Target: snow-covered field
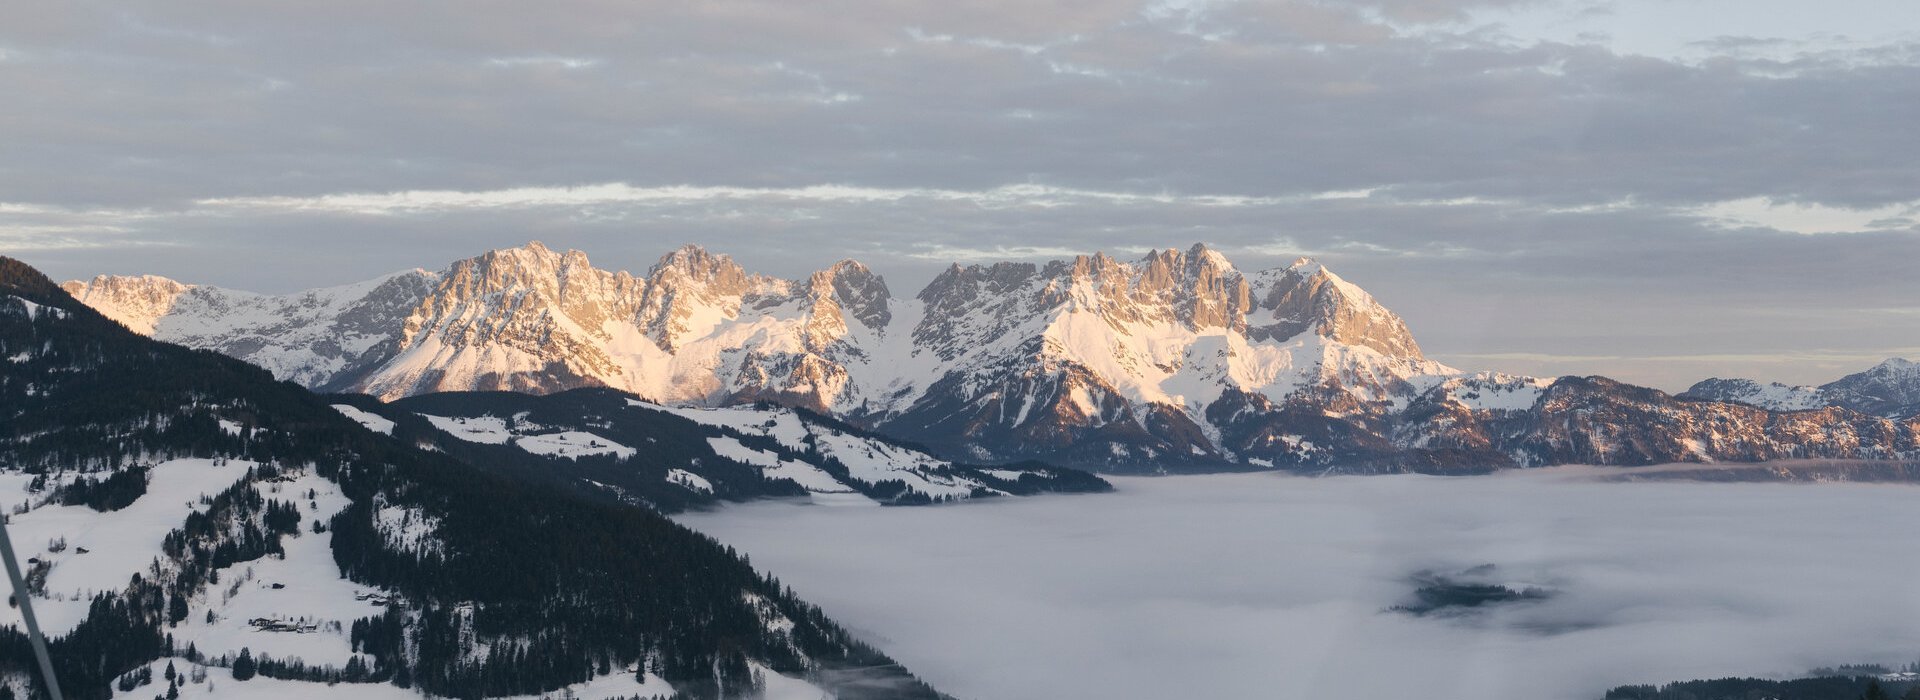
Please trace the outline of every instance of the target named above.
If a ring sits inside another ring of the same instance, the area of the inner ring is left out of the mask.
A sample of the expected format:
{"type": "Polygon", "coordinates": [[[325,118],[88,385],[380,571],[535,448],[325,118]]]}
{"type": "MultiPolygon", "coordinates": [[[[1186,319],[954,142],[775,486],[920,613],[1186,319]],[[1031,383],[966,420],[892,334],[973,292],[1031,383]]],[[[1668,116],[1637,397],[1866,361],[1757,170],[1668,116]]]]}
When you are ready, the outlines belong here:
{"type": "MultiPolygon", "coordinates": [[[[820,454],[844,465],[852,478],[869,483],[898,480],[920,493],[936,497],[969,499],[975,488],[985,487],[980,482],[938,473],[950,464],[926,453],[860,437],[806,421],[790,410],[747,407],[707,408],[665,407],[629,400],[630,405],[663,410],[700,423],[732,429],[742,434],[771,437],[797,449],[811,442],[820,454]]],[[[874,501],[814,465],[781,458],[770,452],[751,448],[732,437],[711,437],[707,440],[717,455],[763,468],[768,477],[790,479],[812,493],[814,503],[826,505],[877,505],[874,501]]]]}
{"type": "Polygon", "coordinates": [[[544,456],[573,457],[605,455],[609,454],[624,459],[634,455],[636,450],[603,437],[583,431],[553,431],[544,427],[524,424],[516,417],[513,421],[493,416],[467,417],[446,417],[421,414],[435,427],[461,440],[485,444],[511,444],[527,452],[544,456]]]}
{"type": "MultiPolygon", "coordinates": [[[[207,459],[177,459],[153,465],[147,493],[122,510],[102,513],[85,506],[42,505],[25,513],[13,516],[7,525],[23,567],[31,565],[26,559],[51,560],[45,587],[46,597],[33,599],[34,610],[42,630],[49,635],[66,634],[83,621],[94,593],[122,590],[133,575],[147,569],[156,557],[163,556],[162,545],[167,534],[182,525],[189,513],[207,509],[201,498],[214,496],[244,478],[253,463],[235,460],[222,463],[207,459]]],[[[0,502],[13,506],[38,497],[25,491],[31,476],[13,472],[0,474],[0,502]]],[[[0,625],[19,625],[19,612],[10,605],[0,609],[0,625]]]]}
{"type": "Polygon", "coordinates": [[[333,404],[333,408],[370,430],[381,433],[391,435],[397,425],[392,420],[347,404],[333,404]]]}
{"type": "Polygon", "coordinates": [[[1558,468],[1485,477],[1295,477],[1269,474],[1119,479],[1113,495],[1006,499],[931,508],[848,509],[765,502],[681,516],[679,520],[743,550],[759,565],[944,691],[969,700],[1043,699],[1405,697],[1474,699],[1589,700],[1614,685],[1734,675],[1784,675],[1843,662],[1905,664],[1920,656],[1920,507],[1920,486],[1823,484],[1599,483],[1587,468],[1558,468]],[[1408,576],[1422,570],[1453,571],[1492,563],[1500,580],[1559,591],[1550,599],[1457,618],[1414,617],[1385,611],[1412,594],[1408,576]]]}
{"type": "Polygon", "coordinates": [[[264,498],[289,502],[301,510],[302,535],[282,538],[285,558],[271,556],[238,564],[222,572],[222,581],[191,601],[189,616],[172,633],[181,644],[193,642],[201,653],[211,657],[235,655],[243,648],[278,659],[299,659],[313,665],[344,667],[353,656],[348,631],[356,619],[381,615],[385,608],[366,598],[369,593],[387,597],[392,593],[347,581],[341,574],[330,550],[330,535],[311,532],[310,523],[329,520],[350,502],[332,481],[304,472],[285,481],[254,485],[264,498]],[[267,631],[249,623],[257,618],[312,627],[305,631],[267,631]]]}

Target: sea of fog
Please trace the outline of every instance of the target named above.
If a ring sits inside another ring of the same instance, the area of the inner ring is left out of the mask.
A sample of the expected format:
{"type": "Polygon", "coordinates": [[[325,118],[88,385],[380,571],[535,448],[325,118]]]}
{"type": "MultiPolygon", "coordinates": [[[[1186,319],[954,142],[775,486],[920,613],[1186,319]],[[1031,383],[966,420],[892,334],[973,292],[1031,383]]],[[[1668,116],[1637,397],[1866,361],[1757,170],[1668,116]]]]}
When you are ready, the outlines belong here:
{"type": "Polygon", "coordinates": [[[752,561],[944,691],[966,700],[1361,697],[1444,699],[1589,700],[1615,685],[1734,675],[1780,676],[1842,662],[1908,663],[1920,657],[1920,485],[1601,483],[1586,469],[1550,469],[1477,477],[1386,476],[1313,478],[1268,474],[1114,479],[1116,494],[1007,499],[939,507],[857,508],[762,502],[679,518],[750,555],[752,561]],[[1386,610],[1409,599],[1417,571],[1453,572],[1485,564],[1498,582],[1558,591],[1553,598],[1458,616],[1415,616],[1386,610]]]}

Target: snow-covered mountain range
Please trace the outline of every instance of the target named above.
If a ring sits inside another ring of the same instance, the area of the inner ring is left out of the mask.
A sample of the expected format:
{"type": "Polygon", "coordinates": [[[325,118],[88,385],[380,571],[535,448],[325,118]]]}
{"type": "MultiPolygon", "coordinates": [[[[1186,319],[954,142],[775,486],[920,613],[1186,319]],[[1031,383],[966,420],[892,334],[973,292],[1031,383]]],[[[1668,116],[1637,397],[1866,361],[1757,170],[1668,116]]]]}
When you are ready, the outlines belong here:
{"type": "Polygon", "coordinates": [[[1809,410],[1833,406],[1895,419],[1905,419],[1920,415],[1920,364],[1903,358],[1890,358],[1871,368],[1819,386],[1790,386],[1776,382],[1763,385],[1751,379],[1710,379],[1697,383],[1679,396],[1688,398],[1739,403],[1777,411],[1809,410]]]}
{"type": "MultiPolygon", "coordinates": [[[[642,277],[594,268],[583,253],[530,244],[455,262],[440,272],[414,270],[348,286],[270,297],[151,277],[100,277],[63,286],[83,302],[151,337],[233,355],[317,390],[367,393],[388,399],[441,391],[503,390],[543,393],[584,386],[609,386],[666,405],[713,407],[767,401],[814,410],[976,463],[1034,458],[1116,470],[1341,465],[1345,468],[1474,469],[1561,461],[1574,454],[1615,462],[1864,455],[1847,436],[1870,433],[1866,451],[1881,456],[1912,452],[1911,426],[1844,413],[1799,430],[1838,438],[1818,445],[1794,436],[1721,444],[1738,431],[1695,414],[1711,408],[1652,392],[1641,409],[1685,414],[1684,430],[1658,439],[1617,433],[1650,426],[1608,426],[1547,438],[1542,411],[1585,401],[1624,385],[1462,372],[1426,358],[1404,322],[1365,291],[1309,258],[1275,269],[1245,272],[1203,244],[1125,262],[1100,254],[1053,262],[952,266],[912,297],[896,297],[881,277],[856,261],[842,261],[800,280],[750,274],[730,259],[689,245],[667,254],[642,277]]],[[[1773,421],[1765,411],[1735,422],[1773,421]]]]}

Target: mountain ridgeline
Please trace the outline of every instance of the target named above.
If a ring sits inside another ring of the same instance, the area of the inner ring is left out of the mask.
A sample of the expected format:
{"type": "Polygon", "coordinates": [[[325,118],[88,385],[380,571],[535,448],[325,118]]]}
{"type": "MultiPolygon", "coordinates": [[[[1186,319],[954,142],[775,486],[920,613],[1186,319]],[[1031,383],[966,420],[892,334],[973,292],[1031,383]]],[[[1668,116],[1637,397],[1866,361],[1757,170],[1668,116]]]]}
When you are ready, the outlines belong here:
{"type": "Polygon", "coordinates": [[[1779,383],[1762,384],[1750,379],[1708,379],[1696,384],[1679,396],[1686,398],[1737,403],[1778,411],[1814,410],[1831,407],[1844,408],[1855,412],[1898,420],[1920,415],[1920,364],[1901,358],[1891,358],[1869,369],[1820,386],[1790,386],[1779,383]]]}
{"type": "Polygon", "coordinates": [[[513,473],[516,477],[591,491],[668,513],[730,501],[788,497],[835,505],[920,505],[986,497],[1109,491],[1112,485],[1086,472],[1034,463],[986,467],[951,463],[934,456],[925,448],[882,436],[803,409],[762,404],[710,409],[666,408],[608,388],[581,388],[543,395],[508,392],[439,392],[385,403],[368,396],[334,395],[335,407],[405,442],[459,457],[462,461],[513,473]]]}
{"type": "MultiPolygon", "coordinates": [[[[414,417],[382,434],[316,394],[237,359],[142,338],[81,304],[27,265],[0,257],[0,500],[28,571],[31,599],[52,641],[52,657],[69,698],[106,698],[154,681],[156,667],[166,665],[164,685],[219,682],[222,691],[301,695],[295,683],[360,684],[366,697],[475,697],[594,690],[593,696],[755,697],[768,687],[812,688],[839,698],[942,698],[721,544],[610,494],[569,481],[532,479],[526,462],[443,449],[414,417]]],[[[32,656],[10,605],[0,623],[0,683],[26,685],[32,656]]],[[[741,474],[738,488],[793,489],[741,474]]],[[[712,488],[736,488],[715,471],[712,488]]]]}
{"type": "Polygon", "coordinates": [[[728,257],[690,246],[672,251],[642,276],[596,269],[580,251],[558,252],[536,243],[461,260],[436,273],[417,269],[354,285],[272,297],[153,278],[103,276],[64,285],[77,299],[151,337],[239,357],[315,390],[363,393],[387,400],[440,392],[505,391],[545,394],[583,387],[608,387],[668,406],[788,405],[926,448],[954,463],[1004,464],[1030,460],[1116,472],[1268,469],[1465,472],[1575,462],[1628,465],[1681,461],[1751,461],[1785,459],[1909,459],[1920,455],[1916,412],[1904,394],[1879,403],[1832,401],[1810,406],[1767,406],[1700,395],[1678,397],[1597,377],[1542,378],[1457,370],[1426,358],[1405,322],[1363,290],[1311,259],[1248,273],[1205,246],[1155,252],[1131,263],[1100,254],[1055,262],[952,266],[912,297],[896,296],[879,274],[846,260],[799,280],[749,274],[728,257]]]}

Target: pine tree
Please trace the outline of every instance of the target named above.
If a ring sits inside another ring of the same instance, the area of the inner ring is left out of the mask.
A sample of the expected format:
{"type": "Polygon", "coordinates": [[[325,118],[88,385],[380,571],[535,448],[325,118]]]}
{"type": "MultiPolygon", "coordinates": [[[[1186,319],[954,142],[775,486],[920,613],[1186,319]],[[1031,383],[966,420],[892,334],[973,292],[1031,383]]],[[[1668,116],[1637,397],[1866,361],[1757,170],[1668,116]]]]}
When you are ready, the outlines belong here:
{"type": "Polygon", "coordinates": [[[1877,681],[1871,681],[1862,697],[1862,700],[1894,700],[1877,681]]]}
{"type": "Polygon", "coordinates": [[[234,680],[239,681],[249,680],[255,676],[257,670],[256,663],[248,648],[243,648],[233,664],[232,673],[234,680]]]}

